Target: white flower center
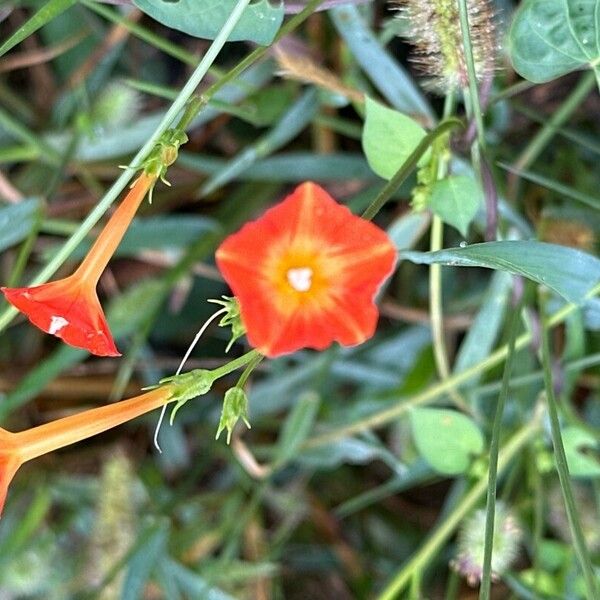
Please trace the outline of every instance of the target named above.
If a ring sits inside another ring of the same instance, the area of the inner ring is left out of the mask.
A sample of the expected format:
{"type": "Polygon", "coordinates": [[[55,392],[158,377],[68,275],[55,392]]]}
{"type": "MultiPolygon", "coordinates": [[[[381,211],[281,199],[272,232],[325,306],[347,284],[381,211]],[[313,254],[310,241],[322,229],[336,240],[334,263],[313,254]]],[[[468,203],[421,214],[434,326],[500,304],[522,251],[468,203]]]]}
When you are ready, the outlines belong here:
{"type": "Polygon", "coordinates": [[[298,292],[305,292],[310,290],[312,284],[313,270],[307,267],[301,267],[299,268],[292,268],[288,270],[286,274],[288,283],[298,292]]]}
{"type": "Polygon", "coordinates": [[[69,324],[68,320],[60,316],[52,316],[50,325],[48,333],[54,335],[58,332],[63,328],[69,324]]]}

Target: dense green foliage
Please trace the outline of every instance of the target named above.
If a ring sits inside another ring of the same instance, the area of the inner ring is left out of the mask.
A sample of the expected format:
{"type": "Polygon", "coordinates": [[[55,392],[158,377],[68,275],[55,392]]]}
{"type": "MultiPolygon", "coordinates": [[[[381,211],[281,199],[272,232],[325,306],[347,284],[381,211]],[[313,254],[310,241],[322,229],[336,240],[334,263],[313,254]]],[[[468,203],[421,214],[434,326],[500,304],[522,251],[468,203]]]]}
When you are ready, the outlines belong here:
{"type": "MultiPolygon", "coordinates": [[[[102,279],[99,292],[122,358],[96,358],[37,330],[2,301],[0,305],[0,425],[13,432],[128,396],[173,374],[196,333],[216,307],[206,301],[229,293],[213,261],[218,243],[308,179],[317,182],[358,215],[364,212],[387,232],[400,252],[396,271],[379,293],[380,320],[375,337],[358,347],[305,350],[256,364],[246,387],[250,428],[238,421],[228,445],[224,435],[215,441],[224,396],[246,408],[234,374],[217,381],[206,395],[187,401],[160,431],[161,454],[152,445],[157,413],[25,465],[13,480],[0,524],[0,598],[248,599],[472,598],[493,579],[494,598],[591,598],[600,584],[600,379],[599,141],[600,0],[456,0],[454,40],[462,46],[459,9],[495,10],[494,77],[475,81],[477,64],[466,59],[467,85],[441,98],[409,57],[419,29],[387,2],[324,2],[326,10],[299,12],[307,2],[252,2],[222,50],[210,45],[238,2],[137,0],[113,4],[91,0],[7,0],[0,5],[0,285],[18,286],[69,274],[91,246],[97,223],[134,175],[122,169],[160,138],[169,106],[175,118],[186,104],[185,87],[197,75],[203,93],[178,158],[139,212],[102,279]],[[204,78],[195,67],[213,50],[216,58],[204,78]]],[[[213,323],[184,367],[213,369],[249,350],[243,337],[224,353],[232,332],[213,323]]]]}

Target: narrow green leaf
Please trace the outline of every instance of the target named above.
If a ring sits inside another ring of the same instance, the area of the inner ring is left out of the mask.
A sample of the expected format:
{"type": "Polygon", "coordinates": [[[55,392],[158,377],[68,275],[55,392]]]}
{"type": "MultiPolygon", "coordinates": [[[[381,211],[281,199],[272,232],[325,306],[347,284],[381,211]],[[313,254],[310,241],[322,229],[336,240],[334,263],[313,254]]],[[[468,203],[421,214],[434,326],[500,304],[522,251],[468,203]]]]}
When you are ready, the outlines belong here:
{"type": "Polygon", "coordinates": [[[347,5],[333,8],[330,12],[334,25],[347,44],[359,64],[377,88],[392,106],[406,113],[425,115],[434,123],[435,118],[432,110],[417,84],[398,62],[394,60],[382,46],[373,32],[369,29],[356,6],[347,5]]]}
{"type": "Polygon", "coordinates": [[[283,464],[294,457],[300,446],[311,431],[318,411],[320,401],[318,396],[314,393],[309,392],[301,396],[286,420],[278,440],[275,459],[275,463],[279,464],[283,464]]]}
{"type": "Polygon", "coordinates": [[[415,120],[395,110],[389,108],[367,97],[366,102],[366,117],[362,139],[362,144],[368,163],[375,173],[385,179],[390,180],[409,157],[427,133],[415,120]]]}
{"type": "Polygon", "coordinates": [[[36,212],[40,204],[38,200],[33,198],[0,208],[0,252],[20,242],[26,238],[34,224],[36,212]]]}
{"type": "Polygon", "coordinates": [[[143,597],[143,592],[154,567],[161,555],[165,552],[168,538],[168,524],[164,522],[149,527],[143,532],[137,545],[137,549],[129,559],[127,563],[127,571],[124,579],[120,598],[123,600],[137,600],[143,597]]]}
{"type": "Polygon", "coordinates": [[[452,475],[465,472],[469,466],[473,457],[481,453],[484,447],[484,441],[481,432],[473,420],[463,414],[453,410],[429,408],[416,408],[410,413],[411,428],[414,441],[421,456],[437,471],[443,474],[452,475]]]}
{"type": "MultiPolygon", "coordinates": [[[[353,178],[361,180],[372,180],[376,177],[361,154],[355,153],[318,154],[302,152],[284,152],[255,162],[252,167],[238,176],[239,180],[255,181],[300,182],[308,180],[316,182],[346,180],[349,172],[353,174],[353,178]]],[[[178,164],[191,170],[210,175],[218,173],[228,164],[227,160],[207,155],[183,152],[179,153],[178,164]]]]}
{"type": "Polygon", "coordinates": [[[419,264],[442,264],[452,266],[481,267],[501,270],[526,277],[550,288],[571,302],[580,304],[600,280],[600,260],[592,255],[567,247],[534,241],[501,241],[476,244],[469,246],[427,253],[409,251],[403,252],[403,258],[419,264]]]}
{"type": "MultiPolygon", "coordinates": [[[[453,373],[459,373],[484,360],[492,350],[502,324],[511,287],[511,276],[505,272],[497,272],[493,276],[482,304],[473,323],[469,328],[462,343],[454,364],[453,373]]],[[[474,387],[481,377],[477,376],[465,384],[463,389],[474,387]]]]}
{"type": "Polygon", "coordinates": [[[78,0],[48,0],[31,18],[11,35],[0,47],[0,57],[8,51],[39,29],[44,25],[75,4],[78,0]]]}
{"type": "Polygon", "coordinates": [[[458,175],[453,175],[435,182],[431,187],[429,202],[429,206],[433,212],[441,218],[443,222],[455,227],[466,238],[469,226],[483,203],[483,191],[475,179],[471,177],[458,175]]]}
{"type": "Polygon", "coordinates": [[[600,0],[526,0],[521,5],[514,18],[509,37],[509,50],[515,70],[525,78],[536,83],[548,81],[575,70],[588,67],[600,74],[600,0]]]}
{"type": "MultiPolygon", "coordinates": [[[[165,25],[196,37],[207,39],[214,39],[221,29],[236,5],[236,0],[158,0],[134,0],[134,4],[148,15],[165,25]]],[[[283,21],[284,11],[283,3],[279,2],[277,6],[273,5],[267,0],[258,0],[247,7],[238,23],[229,37],[229,41],[252,41],[262,45],[269,45],[273,40],[283,21]]]]}

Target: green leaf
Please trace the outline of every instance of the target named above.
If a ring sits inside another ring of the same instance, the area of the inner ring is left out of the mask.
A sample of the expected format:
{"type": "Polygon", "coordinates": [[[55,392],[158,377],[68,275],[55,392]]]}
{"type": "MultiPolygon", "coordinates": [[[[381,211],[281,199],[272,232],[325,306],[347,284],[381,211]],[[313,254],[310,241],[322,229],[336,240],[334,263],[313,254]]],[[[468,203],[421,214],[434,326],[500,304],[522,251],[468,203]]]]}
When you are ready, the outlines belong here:
{"type": "Polygon", "coordinates": [[[0,47],[0,57],[8,51],[39,29],[44,25],[75,4],[77,0],[48,0],[31,18],[11,35],[0,47]]]}
{"type": "Polygon", "coordinates": [[[600,457],[598,441],[592,434],[585,430],[575,426],[565,428],[563,432],[563,442],[569,470],[571,476],[586,478],[600,476],[600,457]]]}
{"type": "Polygon", "coordinates": [[[121,600],[135,600],[140,599],[156,563],[160,560],[165,553],[169,534],[169,526],[167,520],[162,520],[156,524],[148,525],[138,540],[135,551],[129,558],[120,596],[121,600]]]}
{"type": "Polygon", "coordinates": [[[315,421],[319,405],[319,398],[315,393],[307,392],[301,396],[286,420],[278,440],[275,463],[279,464],[283,464],[293,458],[301,445],[309,434],[315,421]]]}
{"type": "Polygon", "coordinates": [[[448,475],[453,475],[465,472],[469,466],[473,457],[481,453],[484,447],[483,437],[477,425],[467,416],[456,411],[445,409],[423,408],[417,408],[412,411],[410,416],[413,438],[420,454],[436,471],[448,475]]]}
{"type": "MultiPolygon", "coordinates": [[[[386,107],[366,96],[366,117],[362,139],[362,144],[368,163],[375,173],[385,179],[390,180],[409,157],[426,134],[425,130],[415,121],[409,117],[395,110],[386,107]]],[[[426,154],[422,161],[424,162],[430,154],[426,154]]]]}
{"type": "MultiPolygon", "coordinates": [[[[221,29],[237,4],[236,0],[134,0],[134,4],[144,12],[168,27],[179,30],[196,37],[208,39],[214,39],[221,29]]],[[[240,20],[229,37],[229,41],[252,41],[262,45],[269,45],[273,40],[283,20],[284,12],[283,3],[279,2],[279,6],[272,6],[268,0],[260,0],[246,7],[240,20]]]]}
{"type": "Polygon", "coordinates": [[[510,53],[515,70],[525,78],[536,83],[548,81],[575,70],[588,67],[600,74],[600,0],[526,0],[517,11],[510,31],[509,40],[510,53]]]}
{"type": "MultiPolygon", "coordinates": [[[[459,373],[464,371],[485,359],[492,350],[503,322],[512,287],[512,277],[505,272],[496,272],[492,278],[480,309],[462,342],[454,364],[453,373],[459,373]]],[[[475,387],[482,376],[480,374],[471,379],[462,386],[463,390],[475,387]]]]}
{"type": "Polygon", "coordinates": [[[468,228],[483,202],[483,192],[480,186],[473,177],[454,175],[435,182],[431,187],[428,207],[446,223],[456,228],[463,236],[467,235],[468,228]]]}
{"type": "Polygon", "coordinates": [[[600,260],[592,255],[567,247],[534,241],[500,241],[475,244],[461,248],[455,248],[434,252],[425,253],[410,251],[402,252],[403,258],[419,264],[443,264],[452,266],[479,267],[501,270],[526,277],[550,288],[571,302],[579,304],[585,300],[587,295],[600,281],[600,260]]]}
{"type": "Polygon", "coordinates": [[[34,224],[35,218],[35,214],[40,205],[38,199],[28,199],[15,204],[10,205],[0,208],[0,252],[20,242],[26,238],[34,224]]]}
{"type": "Polygon", "coordinates": [[[409,74],[386,50],[363,18],[358,7],[349,5],[335,7],[328,11],[336,28],[345,41],[356,60],[377,89],[388,102],[397,109],[410,114],[420,114],[428,117],[431,122],[435,122],[435,116],[420,88],[409,74]]]}

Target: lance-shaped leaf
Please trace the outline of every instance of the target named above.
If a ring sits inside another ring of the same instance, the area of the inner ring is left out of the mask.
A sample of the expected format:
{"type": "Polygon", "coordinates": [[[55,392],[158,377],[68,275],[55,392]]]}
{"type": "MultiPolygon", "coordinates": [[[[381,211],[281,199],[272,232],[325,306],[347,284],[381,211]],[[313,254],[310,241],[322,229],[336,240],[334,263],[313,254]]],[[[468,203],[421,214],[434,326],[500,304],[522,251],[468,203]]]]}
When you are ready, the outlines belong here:
{"type": "Polygon", "coordinates": [[[593,256],[574,249],[562,246],[533,241],[501,241],[476,244],[462,248],[456,248],[427,253],[407,251],[402,253],[402,258],[421,264],[443,264],[452,266],[481,267],[506,271],[529,278],[552,289],[571,302],[582,303],[588,294],[600,281],[600,260],[593,256]]]}

